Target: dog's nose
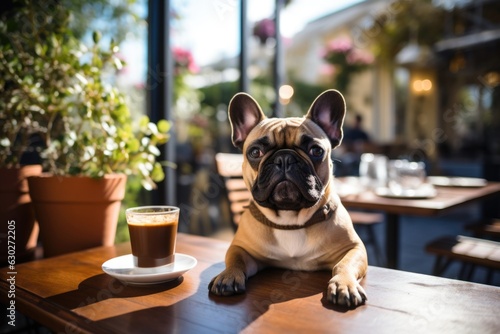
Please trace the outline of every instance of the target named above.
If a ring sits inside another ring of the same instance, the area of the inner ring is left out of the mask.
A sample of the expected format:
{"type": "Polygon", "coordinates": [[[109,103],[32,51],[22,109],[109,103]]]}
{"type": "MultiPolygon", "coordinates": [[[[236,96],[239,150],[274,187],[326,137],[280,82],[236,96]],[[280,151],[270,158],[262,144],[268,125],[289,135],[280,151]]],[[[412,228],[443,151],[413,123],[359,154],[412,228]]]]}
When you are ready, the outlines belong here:
{"type": "Polygon", "coordinates": [[[274,164],[282,170],[286,172],[289,171],[293,164],[297,163],[297,158],[290,154],[282,154],[277,156],[276,156],[274,160],[274,164]]]}

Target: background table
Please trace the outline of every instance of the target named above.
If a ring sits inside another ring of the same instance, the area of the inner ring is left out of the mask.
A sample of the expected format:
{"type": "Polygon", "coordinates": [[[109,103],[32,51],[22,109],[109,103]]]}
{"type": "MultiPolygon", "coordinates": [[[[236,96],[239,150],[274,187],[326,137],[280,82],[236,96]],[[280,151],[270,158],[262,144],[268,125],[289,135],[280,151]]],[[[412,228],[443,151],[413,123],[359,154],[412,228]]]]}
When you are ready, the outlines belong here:
{"type": "MultiPolygon", "coordinates": [[[[229,243],[207,238],[179,234],[178,251],[198,258],[198,265],[179,280],[149,287],[138,287],[121,283],[101,271],[101,263],[113,257],[128,253],[130,249],[128,244],[90,250],[23,264],[16,266],[16,309],[56,332],[125,333],[164,333],[168,332],[189,333],[275,333],[279,332],[308,333],[416,333],[496,333],[500,327],[500,319],[498,315],[500,288],[369,266],[368,276],[361,282],[369,297],[367,304],[352,310],[331,305],[325,299],[324,295],[330,272],[304,272],[276,269],[268,269],[249,279],[246,294],[230,297],[220,297],[209,294],[207,286],[212,277],[224,268],[223,259],[229,243]]],[[[0,301],[8,303],[9,278],[7,267],[0,270],[0,301]]]]}
{"type": "Polygon", "coordinates": [[[379,196],[371,191],[365,191],[341,197],[342,202],[346,208],[351,208],[382,211],[386,214],[386,248],[387,266],[390,268],[398,268],[399,255],[399,221],[401,215],[432,216],[436,216],[445,213],[449,210],[496,195],[500,194],[500,183],[496,182],[489,182],[486,186],[474,188],[460,187],[436,187],[437,192],[437,196],[429,199],[408,199],[388,198],[379,196]]]}

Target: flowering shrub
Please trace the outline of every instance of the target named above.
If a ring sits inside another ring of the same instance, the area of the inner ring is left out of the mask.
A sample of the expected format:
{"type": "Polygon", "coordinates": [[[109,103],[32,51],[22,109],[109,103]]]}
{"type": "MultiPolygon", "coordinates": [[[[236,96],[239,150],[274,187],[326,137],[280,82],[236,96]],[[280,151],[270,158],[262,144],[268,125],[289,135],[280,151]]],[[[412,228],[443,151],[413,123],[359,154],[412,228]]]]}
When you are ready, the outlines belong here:
{"type": "Polygon", "coordinates": [[[335,82],[339,90],[344,91],[347,89],[351,75],[366,69],[373,63],[374,59],[373,55],[359,49],[355,48],[350,38],[342,37],[330,42],[327,46],[324,51],[323,59],[330,65],[334,67],[335,82]]]}
{"type": "Polygon", "coordinates": [[[276,33],[275,28],[275,23],[273,19],[267,18],[256,23],[253,29],[253,35],[257,37],[262,45],[264,45],[269,38],[274,38],[276,33]]]}
{"type": "Polygon", "coordinates": [[[181,47],[175,46],[172,48],[173,62],[174,60],[173,69],[174,74],[173,79],[175,88],[173,92],[173,97],[176,104],[178,104],[180,99],[185,100],[193,96],[194,90],[190,87],[186,81],[186,77],[199,71],[199,67],[195,62],[191,51],[185,49],[181,47]]]}
{"type": "Polygon", "coordinates": [[[197,65],[194,61],[192,54],[189,50],[184,49],[180,47],[174,47],[173,49],[174,67],[175,75],[181,75],[186,73],[196,73],[199,69],[197,65]]]}

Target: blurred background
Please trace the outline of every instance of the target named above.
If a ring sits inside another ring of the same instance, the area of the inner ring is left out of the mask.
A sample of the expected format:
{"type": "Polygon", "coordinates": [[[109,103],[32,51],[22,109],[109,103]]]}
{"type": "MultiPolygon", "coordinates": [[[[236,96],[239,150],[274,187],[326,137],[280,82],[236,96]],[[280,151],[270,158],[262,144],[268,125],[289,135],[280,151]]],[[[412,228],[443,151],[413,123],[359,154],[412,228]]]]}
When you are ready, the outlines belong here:
{"type": "MultiPolygon", "coordinates": [[[[185,228],[193,233],[208,234],[225,225],[225,217],[217,208],[219,190],[214,169],[214,153],[235,151],[229,140],[230,132],[226,114],[228,101],[237,91],[246,90],[257,99],[268,116],[299,116],[304,114],[315,97],[325,89],[336,88],[346,96],[348,113],[345,123],[346,135],[343,144],[334,154],[337,175],[356,175],[361,152],[383,153],[391,159],[402,158],[425,162],[429,175],[470,176],[500,180],[500,67],[497,56],[500,50],[500,1],[433,1],[429,0],[315,1],[244,1],[218,0],[200,2],[177,0],[170,4],[171,49],[174,61],[174,75],[172,107],[176,142],[176,202],[184,208],[185,228]],[[358,126],[367,135],[359,137],[356,133],[358,126]]],[[[146,22],[140,20],[135,35],[129,32],[123,43],[123,56],[129,65],[119,75],[119,83],[128,86],[138,110],[144,110],[147,76],[163,77],[153,65],[146,66],[146,22]]],[[[146,16],[145,4],[135,3],[140,13],[146,16]]]]}

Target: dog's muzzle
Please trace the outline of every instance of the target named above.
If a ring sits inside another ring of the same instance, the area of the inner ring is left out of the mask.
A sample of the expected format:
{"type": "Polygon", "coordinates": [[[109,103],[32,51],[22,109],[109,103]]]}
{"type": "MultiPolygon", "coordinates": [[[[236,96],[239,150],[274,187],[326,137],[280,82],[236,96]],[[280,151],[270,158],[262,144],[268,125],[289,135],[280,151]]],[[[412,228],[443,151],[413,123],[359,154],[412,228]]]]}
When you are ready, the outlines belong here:
{"type": "Polygon", "coordinates": [[[258,177],[253,186],[252,191],[253,196],[256,202],[262,206],[271,208],[277,210],[298,210],[312,206],[321,198],[323,186],[312,165],[295,151],[290,149],[283,149],[278,151],[262,162],[258,177]]]}

